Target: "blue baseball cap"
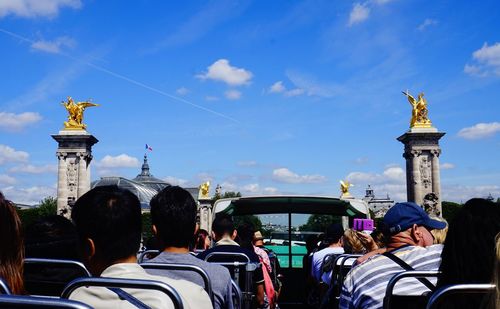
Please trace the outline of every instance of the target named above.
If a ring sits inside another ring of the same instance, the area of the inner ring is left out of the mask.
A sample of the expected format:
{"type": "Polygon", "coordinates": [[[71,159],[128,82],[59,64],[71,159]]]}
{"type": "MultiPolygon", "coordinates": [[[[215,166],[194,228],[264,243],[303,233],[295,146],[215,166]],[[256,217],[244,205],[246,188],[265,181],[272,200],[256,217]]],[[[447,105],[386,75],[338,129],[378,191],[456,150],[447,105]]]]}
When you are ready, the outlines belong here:
{"type": "Polygon", "coordinates": [[[396,234],[402,231],[404,231],[413,226],[413,224],[421,225],[429,229],[442,229],[446,227],[446,223],[431,219],[427,213],[418,204],[411,202],[404,202],[400,203],[397,203],[388,210],[383,220],[385,227],[390,234],[396,234]]]}

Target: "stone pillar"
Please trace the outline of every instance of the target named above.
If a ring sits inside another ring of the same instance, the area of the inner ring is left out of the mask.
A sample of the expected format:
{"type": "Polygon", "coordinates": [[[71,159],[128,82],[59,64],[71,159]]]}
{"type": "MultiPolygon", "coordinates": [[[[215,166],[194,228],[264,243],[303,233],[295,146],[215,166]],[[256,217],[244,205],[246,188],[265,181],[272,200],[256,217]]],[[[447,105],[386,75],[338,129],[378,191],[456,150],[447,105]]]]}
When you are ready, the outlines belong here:
{"type": "Polygon", "coordinates": [[[70,219],[71,213],[71,208],[76,200],[90,189],[90,163],[92,159],[91,148],[98,141],[95,137],[84,130],[62,130],[56,135],[51,135],[58,143],[57,155],[58,159],[57,208],[57,213],[70,219]]]}
{"type": "Polygon", "coordinates": [[[205,230],[209,232],[209,234],[211,233],[212,213],[212,207],[211,200],[209,199],[200,199],[198,200],[199,204],[200,228],[205,230]]]}
{"type": "Polygon", "coordinates": [[[414,202],[422,206],[431,214],[442,216],[441,205],[440,178],[439,167],[439,155],[441,151],[439,147],[439,139],[446,134],[433,128],[413,128],[404,134],[397,139],[405,145],[403,156],[406,160],[407,197],[408,201],[414,202]]]}

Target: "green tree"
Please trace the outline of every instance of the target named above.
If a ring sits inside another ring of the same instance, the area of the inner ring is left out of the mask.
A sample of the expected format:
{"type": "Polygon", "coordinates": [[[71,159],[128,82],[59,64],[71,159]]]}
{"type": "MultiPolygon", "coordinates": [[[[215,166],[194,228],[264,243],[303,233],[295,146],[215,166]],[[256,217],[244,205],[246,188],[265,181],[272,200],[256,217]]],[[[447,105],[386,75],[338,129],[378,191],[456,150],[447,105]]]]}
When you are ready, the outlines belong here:
{"type": "Polygon", "coordinates": [[[142,234],[144,241],[152,237],[152,226],[151,215],[148,211],[148,213],[144,213],[141,215],[142,225],[142,234]]]}
{"type": "Polygon", "coordinates": [[[329,225],[333,223],[341,223],[341,219],[342,218],[330,215],[312,214],[308,219],[306,223],[306,224],[300,226],[299,229],[301,231],[309,231],[324,232],[329,225]]]}
{"type": "Polygon", "coordinates": [[[448,223],[450,223],[453,219],[456,214],[460,209],[463,205],[462,204],[454,203],[456,202],[443,201],[442,204],[443,218],[447,220],[448,223]]]}
{"type": "Polygon", "coordinates": [[[18,214],[24,227],[28,226],[39,218],[51,215],[57,215],[57,199],[54,197],[47,197],[40,201],[39,206],[29,209],[23,209],[25,210],[18,209],[18,214]]]}

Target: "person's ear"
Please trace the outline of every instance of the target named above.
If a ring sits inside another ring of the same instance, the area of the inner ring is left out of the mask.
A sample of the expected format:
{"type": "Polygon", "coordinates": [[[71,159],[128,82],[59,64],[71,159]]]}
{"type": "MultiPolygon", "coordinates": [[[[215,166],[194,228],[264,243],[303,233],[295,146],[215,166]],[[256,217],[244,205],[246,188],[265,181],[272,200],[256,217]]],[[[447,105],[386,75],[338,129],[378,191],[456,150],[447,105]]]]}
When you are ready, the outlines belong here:
{"type": "Polygon", "coordinates": [[[96,252],[95,245],[94,241],[90,238],[86,238],[84,245],[84,250],[83,255],[84,253],[84,258],[88,260],[92,259],[95,255],[96,252]]]}
{"type": "Polygon", "coordinates": [[[196,234],[199,229],[199,225],[197,224],[195,224],[194,231],[193,235],[197,235],[196,234]]]}
{"type": "Polygon", "coordinates": [[[151,228],[153,234],[156,238],[158,235],[158,231],[156,225],[153,224],[151,228]]]}
{"type": "Polygon", "coordinates": [[[411,236],[414,241],[414,242],[418,244],[423,237],[422,231],[420,229],[416,224],[414,224],[411,229],[411,236]]]}
{"type": "Polygon", "coordinates": [[[234,240],[237,236],[237,230],[235,230],[237,229],[233,230],[233,232],[231,236],[231,239],[234,240]]]}

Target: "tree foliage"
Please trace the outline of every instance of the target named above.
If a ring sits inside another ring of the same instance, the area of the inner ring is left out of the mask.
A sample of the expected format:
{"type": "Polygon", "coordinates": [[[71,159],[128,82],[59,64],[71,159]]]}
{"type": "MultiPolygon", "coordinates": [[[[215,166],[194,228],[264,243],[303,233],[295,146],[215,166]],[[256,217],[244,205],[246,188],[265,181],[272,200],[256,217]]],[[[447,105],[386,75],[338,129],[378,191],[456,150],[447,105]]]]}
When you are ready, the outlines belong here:
{"type": "Polygon", "coordinates": [[[305,224],[300,226],[299,229],[301,231],[311,231],[324,232],[329,225],[333,223],[341,223],[341,218],[336,216],[328,215],[314,214],[310,216],[305,224]]]}
{"type": "Polygon", "coordinates": [[[18,214],[24,227],[28,226],[39,218],[51,215],[57,215],[57,199],[54,197],[47,197],[40,201],[39,206],[29,209],[18,209],[18,214]]]}
{"type": "Polygon", "coordinates": [[[444,219],[446,219],[449,224],[453,219],[456,214],[460,209],[463,205],[454,202],[444,201],[442,203],[442,209],[443,215],[442,215],[444,219]]]}

